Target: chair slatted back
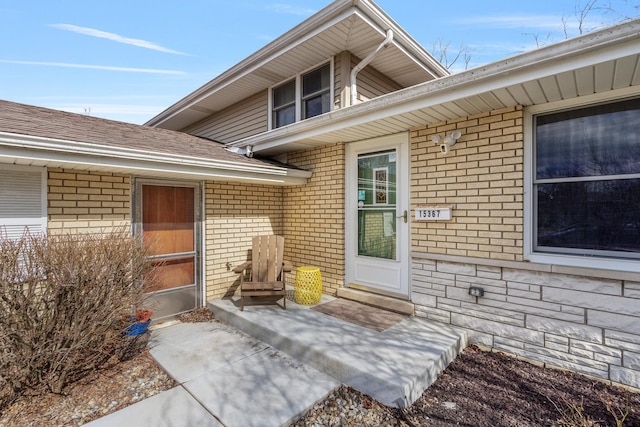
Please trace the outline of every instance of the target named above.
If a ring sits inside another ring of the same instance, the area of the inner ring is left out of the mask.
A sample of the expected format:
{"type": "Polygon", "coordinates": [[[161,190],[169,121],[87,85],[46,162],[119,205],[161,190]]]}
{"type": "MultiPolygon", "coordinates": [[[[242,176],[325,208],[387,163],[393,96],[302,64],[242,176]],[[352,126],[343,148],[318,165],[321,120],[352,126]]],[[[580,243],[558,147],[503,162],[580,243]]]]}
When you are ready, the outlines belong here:
{"type": "Polygon", "coordinates": [[[271,235],[265,236],[257,236],[253,238],[252,247],[252,282],[279,282],[283,266],[284,255],[284,237],[271,235]]]}

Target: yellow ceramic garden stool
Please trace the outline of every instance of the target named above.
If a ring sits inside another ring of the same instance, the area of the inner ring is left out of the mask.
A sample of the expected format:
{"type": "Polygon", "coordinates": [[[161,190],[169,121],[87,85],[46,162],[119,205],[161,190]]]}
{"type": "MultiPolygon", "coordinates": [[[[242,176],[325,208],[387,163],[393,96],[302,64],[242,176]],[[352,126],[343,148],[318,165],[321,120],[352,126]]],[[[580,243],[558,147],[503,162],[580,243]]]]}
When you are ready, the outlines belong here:
{"type": "Polygon", "coordinates": [[[296,273],[294,291],[294,299],[297,304],[306,305],[312,305],[320,302],[322,291],[322,282],[320,270],[318,267],[308,266],[303,266],[296,269],[296,273]]]}

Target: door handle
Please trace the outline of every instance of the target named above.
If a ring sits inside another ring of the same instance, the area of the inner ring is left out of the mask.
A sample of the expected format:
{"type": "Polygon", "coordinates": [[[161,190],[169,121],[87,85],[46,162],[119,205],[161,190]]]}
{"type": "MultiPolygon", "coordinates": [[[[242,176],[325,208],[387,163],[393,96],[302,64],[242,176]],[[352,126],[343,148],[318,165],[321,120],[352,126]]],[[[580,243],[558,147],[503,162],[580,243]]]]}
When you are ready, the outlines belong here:
{"type": "Polygon", "coordinates": [[[407,210],[404,210],[403,215],[396,217],[399,218],[403,218],[404,223],[407,223],[408,219],[408,214],[407,210]]]}

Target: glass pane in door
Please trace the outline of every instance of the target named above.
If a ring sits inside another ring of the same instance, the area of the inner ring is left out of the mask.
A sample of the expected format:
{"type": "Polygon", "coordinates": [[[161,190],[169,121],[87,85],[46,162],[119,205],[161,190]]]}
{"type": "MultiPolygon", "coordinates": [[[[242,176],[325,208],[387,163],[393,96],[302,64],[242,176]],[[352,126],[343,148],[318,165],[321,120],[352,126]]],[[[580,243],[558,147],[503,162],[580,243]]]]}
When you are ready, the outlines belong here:
{"type": "Polygon", "coordinates": [[[382,152],[358,155],[358,255],[393,260],[397,260],[396,229],[396,150],[391,150],[382,152]]]}
{"type": "Polygon", "coordinates": [[[195,284],[195,244],[194,221],[194,188],[150,185],[143,185],[143,191],[142,226],[144,238],[151,246],[150,252],[160,265],[158,290],[163,290],[195,284]]]}

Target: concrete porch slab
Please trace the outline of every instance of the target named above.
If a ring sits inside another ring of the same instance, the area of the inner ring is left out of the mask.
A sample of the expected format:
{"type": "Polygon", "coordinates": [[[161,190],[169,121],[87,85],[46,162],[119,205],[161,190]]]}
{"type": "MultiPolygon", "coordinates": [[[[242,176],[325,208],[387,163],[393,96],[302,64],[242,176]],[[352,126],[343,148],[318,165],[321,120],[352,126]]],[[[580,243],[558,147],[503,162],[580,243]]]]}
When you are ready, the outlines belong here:
{"type": "MultiPolygon", "coordinates": [[[[295,360],[289,356],[231,326],[221,322],[179,323],[163,328],[153,329],[149,343],[150,353],[165,371],[179,382],[182,395],[190,397],[191,401],[178,400],[174,406],[176,411],[190,410],[209,416],[206,423],[179,424],[175,425],[222,425],[230,427],[265,427],[289,425],[317,402],[323,399],[340,384],[335,379],[295,360]]],[[[162,411],[162,406],[156,405],[156,411],[162,411]]],[[[118,412],[105,418],[117,417],[118,412]]],[[[109,425],[130,425],[126,423],[109,425]]],[[[174,425],[160,423],[154,425],[174,425]]]]}
{"type": "Polygon", "coordinates": [[[405,407],[411,405],[463,349],[467,343],[466,333],[449,326],[411,317],[382,332],[378,332],[311,310],[288,300],[286,311],[279,306],[259,305],[245,307],[245,311],[240,311],[238,298],[209,301],[209,306],[217,319],[227,323],[288,354],[294,358],[331,376],[338,381],[369,395],[387,406],[405,407]]]}

